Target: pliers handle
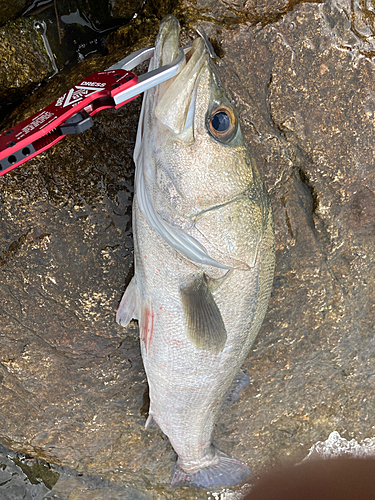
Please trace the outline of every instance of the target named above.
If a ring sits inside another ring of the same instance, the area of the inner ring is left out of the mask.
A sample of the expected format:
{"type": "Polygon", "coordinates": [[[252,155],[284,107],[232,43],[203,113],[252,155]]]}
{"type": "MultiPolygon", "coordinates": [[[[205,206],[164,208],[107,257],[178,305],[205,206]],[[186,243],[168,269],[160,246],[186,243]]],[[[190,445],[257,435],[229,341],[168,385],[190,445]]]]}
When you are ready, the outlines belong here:
{"type": "Polygon", "coordinates": [[[69,134],[79,133],[85,131],[93,125],[92,116],[103,109],[113,108],[117,109],[147,90],[175,76],[179,71],[185,60],[185,51],[189,48],[179,49],[177,58],[171,63],[146,73],[139,77],[130,71],[154,55],[155,47],[148,47],[134,52],[106,70],[95,73],[87,77],[51,104],[29,118],[14,127],[3,132],[0,136],[0,176],[8,172],[49,148],[69,134]]]}

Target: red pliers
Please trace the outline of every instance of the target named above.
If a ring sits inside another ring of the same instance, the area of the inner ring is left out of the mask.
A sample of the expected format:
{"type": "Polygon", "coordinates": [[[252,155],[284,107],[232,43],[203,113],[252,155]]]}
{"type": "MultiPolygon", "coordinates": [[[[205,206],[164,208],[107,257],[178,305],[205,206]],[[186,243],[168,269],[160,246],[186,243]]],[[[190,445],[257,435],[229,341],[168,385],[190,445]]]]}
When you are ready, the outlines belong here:
{"type": "Polygon", "coordinates": [[[92,116],[103,109],[112,108],[118,108],[135,98],[141,93],[176,75],[180,69],[185,59],[184,49],[179,49],[178,57],[171,63],[138,76],[130,71],[154,55],[154,47],[147,47],[133,53],[104,71],[95,73],[87,77],[54,102],[29,118],[4,132],[0,136],[0,176],[6,173],[32,158],[55,144],[67,135],[83,132],[93,125],[92,116]]]}

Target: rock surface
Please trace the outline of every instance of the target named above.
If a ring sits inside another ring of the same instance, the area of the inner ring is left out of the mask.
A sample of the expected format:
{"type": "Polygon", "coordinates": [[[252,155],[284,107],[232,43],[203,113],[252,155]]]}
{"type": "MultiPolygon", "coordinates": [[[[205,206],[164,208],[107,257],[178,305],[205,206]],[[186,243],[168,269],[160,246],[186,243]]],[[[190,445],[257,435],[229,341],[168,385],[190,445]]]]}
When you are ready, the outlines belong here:
{"type": "Polygon", "coordinates": [[[131,18],[134,14],[139,12],[142,8],[143,0],[135,0],[119,1],[113,0],[110,2],[111,8],[111,13],[114,18],[131,18]]]}
{"type": "Polygon", "coordinates": [[[0,104],[19,99],[23,95],[33,89],[45,78],[53,74],[54,68],[49,54],[47,53],[43,38],[43,29],[35,24],[34,20],[21,18],[16,21],[9,22],[6,26],[0,28],[0,58],[1,62],[0,71],[0,84],[1,88],[0,99],[0,104]]]}
{"type": "MultiPolygon", "coordinates": [[[[269,2],[264,8],[251,1],[218,2],[182,0],[174,11],[183,24],[182,41],[188,43],[197,25],[204,27],[220,57],[219,70],[237,105],[244,134],[272,197],[276,225],[277,263],[274,289],[266,319],[244,367],[251,381],[238,401],[223,413],[214,432],[215,442],[223,451],[251,465],[256,476],[274,464],[301,460],[316,441],[324,441],[333,430],[345,438],[361,440],[375,436],[375,312],[374,299],[375,201],[374,146],[375,142],[374,43],[373,3],[332,0],[322,3],[269,2]]],[[[168,488],[176,456],[164,435],[144,429],[148,406],[147,384],[139,352],[137,325],[124,329],[115,324],[115,311],[132,270],[131,209],[133,166],[131,158],[140,106],[139,99],[116,112],[100,112],[93,128],[81,136],[69,137],[44,154],[0,178],[0,316],[0,441],[9,447],[41,459],[111,480],[115,484],[128,485],[157,499],[207,499],[207,492],[168,488]]],[[[111,43],[131,41],[131,27],[112,35],[111,43]]],[[[156,18],[150,17],[142,34],[150,36],[157,30],[156,18]]],[[[52,80],[48,103],[57,97],[60,89],[52,80]]],[[[27,112],[22,106],[9,120],[21,120],[27,112]]],[[[140,37],[133,47],[146,42],[140,37]]],[[[133,20],[139,30],[141,18],[133,20]]],[[[29,101],[37,107],[36,96],[29,101]]]]}
{"type": "Polygon", "coordinates": [[[109,481],[97,477],[79,474],[67,467],[61,467],[47,464],[28,456],[13,452],[0,445],[0,491],[2,500],[49,500],[151,500],[150,496],[145,495],[131,488],[114,485],[109,481]]]}
{"type": "Polygon", "coordinates": [[[0,26],[4,24],[8,21],[22,14],[33,2],[33,0],[14,0],[12,1],[2,1],[0,5],[0,26]]]}

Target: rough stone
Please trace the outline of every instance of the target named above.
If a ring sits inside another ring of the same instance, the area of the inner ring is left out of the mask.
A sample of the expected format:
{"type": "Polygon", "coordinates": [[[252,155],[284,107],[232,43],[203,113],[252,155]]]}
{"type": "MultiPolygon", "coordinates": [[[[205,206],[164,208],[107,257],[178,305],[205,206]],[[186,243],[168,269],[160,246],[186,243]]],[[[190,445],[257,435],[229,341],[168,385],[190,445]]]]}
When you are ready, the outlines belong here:
{"type": "Polygon", "coordinates": [[[59,500],[151,500],[150,496],[145,495],[132,488],[117,485],[110,481],[98,477],[81,474],[67,467],[61,467],[54,465],[50,465],[26,455],[11,451],[0,444],[0,495],[2,500],[59,500]]]}
{"type": "Polygon", "coordinates": [[[10,455],[8,450],[4,447],[0,445],[0,488],[2,500],[17,500],[21,499],[26,500],[41,499],[44,495],[50,491],[51,487],[49,489],[40,479],[33,478],[30,480],[28,476],[20,466],[13,462],[16,458],[16,454],[10,455]]]}
{"type": "Polygon", "coordinates": [[[0,67],[0,84],[1,88],[0,103],[5,103],[10,101],[19,99],[22,95],[28,92],[47,77],[52,74],[54,70],[52,62],[46,50],[41,31],[34,25],[34,20],[21,18],[16,21],[8,22],[4,27],[0,28],[0,59],[2,63],[0,67]]]}
{"type": "MultiPolygon", "coordinates": [[[[371,38],[364,41],[356,36],[347,17],[351,15],[350,6],[326,1],[322,4],[300,4],[279,21],[265,26],[243,26],[230,32],[206,23],[207,30],[221,48],[225,56],[222,61],[223,78],[229,85],[238,104],[246,135],[271,193],[275,215],[277,247],[275,284],[268,315],[247,362],[247,371],[251,381],[242,417],[231,434],[243,446],[242,460],[250,455],[257,469],[294,457],[302,456],[307,445],[325,437],[334,429],[343,432],[349,437],[364,438],[374,435],[374,339],[374,239],[375,179],[373,171],[374,131],[373,60],[368,56],[371,38]]],[[[227,412],[218,427],[218,436],[231,426],[231,414],[227,412]]]]}
{"type": "Polygon", "coordinates": [[[6,0],[2,0],[0,4],[0,26],[4,24],[10,20],[15,18],[24,12],[33,2],[33,0],[11,0],[13,1],[6,0]]]}
{"type": "MultiPolygon", "coordinates": [[[[344,438],[360,440],[375,437],[374,249],[375,235],[374,112],[374,24],[369,3],[332,0],[320,3],[271,2],[270,9],[253,16],[255,2],[217,3],[223,15],[210,16],[211,2],[185,0],[175,11],[184,26],[181,38],[187,44],[198,24],[205,29],[221,59],[217,65],[239,111],[242,129],[271,194],[276,222],[277,264],[274,288],[267,317],[244,367],[251,381],[238,401],[223,413],[214,432],[215,442],[223,451],[251,465],[256,476],[272,465],[303,459],[312,445],[337,430],[344,438]]],[[[95,120],[95,126],[83,135],[66,139],[49,151],[0,178],[0,294],[1,334],[0,349],[0,440],[11,448],[84,473],[94,474],[161,499],[204,499],[208,492],[168,488],[176,457],[167,439],[157,431],[144,429],[148,406],[147,386],[139,351],[137,326],[133,323],[125,330],[114,323],[115,310],[132,272],[131,205],[133,167],[131,159],[140,104],[138,99],[117,112],[102,112],[95,120]]],[[[132,40],[127,28],[119,33],[117,40],[132,40]]],[[[147,37],[158,26],[146,22],[147,37]]],[[[134,21],[134,26],[142,26],[142,18],[134,21]]],[[[233,487],[227,494],[243,491],[233,487]]]]}
{"type": "Polygon", "coordinates": [[[123,1],[113,0],[110,2],[111,8],[111,13],[114,18],[131,18],[141,10],[143,4],[143,0],[133,0],[123,1]]]}

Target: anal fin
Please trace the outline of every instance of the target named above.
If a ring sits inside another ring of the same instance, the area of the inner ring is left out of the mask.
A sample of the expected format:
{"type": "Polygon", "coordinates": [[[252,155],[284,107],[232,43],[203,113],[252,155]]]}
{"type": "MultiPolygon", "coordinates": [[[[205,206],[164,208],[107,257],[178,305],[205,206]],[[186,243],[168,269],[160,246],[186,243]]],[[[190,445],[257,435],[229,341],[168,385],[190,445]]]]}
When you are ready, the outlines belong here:
{"type": "Polygon", "coordinates": [[[222,407],[221,409],[223,410],[230,405],[239,398],[240,395],[244,388],[248,385],[249,381],[249,377],[240,369],[233,380],[231,385],[228,390],[223,401],[222,407]]]}

